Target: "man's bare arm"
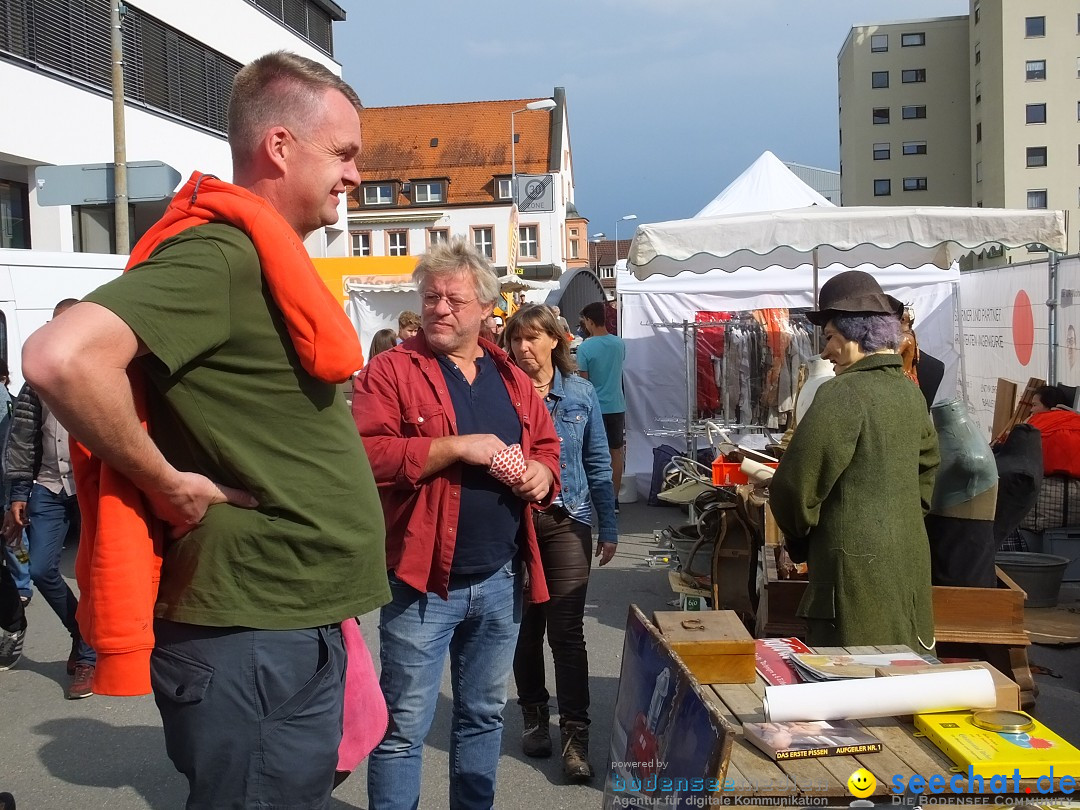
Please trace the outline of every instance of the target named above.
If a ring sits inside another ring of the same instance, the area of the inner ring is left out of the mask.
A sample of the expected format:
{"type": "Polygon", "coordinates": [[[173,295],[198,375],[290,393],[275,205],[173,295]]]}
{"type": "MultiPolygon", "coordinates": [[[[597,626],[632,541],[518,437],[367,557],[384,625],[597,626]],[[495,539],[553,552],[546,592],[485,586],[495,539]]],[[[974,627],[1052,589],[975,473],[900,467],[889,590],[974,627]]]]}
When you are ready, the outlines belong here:
{"type": "Polygon", "coordinates": [[[201,475],[177,471],[164,457],[139,422],[126,372],[128,365],[147,350],[124,321],[108,309],[92,303],[78,303],[31,335],[23,349],[23,374],[62,425],[108,465],[125,475],[145,493],[158,516],[182,531],[199,523],[209,505],[227,501],[250,507],[256,505],[253,496],[214,483],[201,475]]]}

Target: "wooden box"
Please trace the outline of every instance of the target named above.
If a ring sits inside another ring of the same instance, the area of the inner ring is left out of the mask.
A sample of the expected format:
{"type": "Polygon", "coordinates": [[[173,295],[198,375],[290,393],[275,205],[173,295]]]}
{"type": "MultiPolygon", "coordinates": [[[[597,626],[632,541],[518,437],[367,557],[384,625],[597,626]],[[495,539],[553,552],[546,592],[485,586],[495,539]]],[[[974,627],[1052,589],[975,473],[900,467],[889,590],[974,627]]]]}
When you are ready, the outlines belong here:
{"type": "Polygon", "coordinates": [[[690,613],[679,611],[659,611],[654,614],[654,622],[673,652],[678,655],[701,684],[752,683],[756,678],[755,642],[733,610],[690,613]]]}

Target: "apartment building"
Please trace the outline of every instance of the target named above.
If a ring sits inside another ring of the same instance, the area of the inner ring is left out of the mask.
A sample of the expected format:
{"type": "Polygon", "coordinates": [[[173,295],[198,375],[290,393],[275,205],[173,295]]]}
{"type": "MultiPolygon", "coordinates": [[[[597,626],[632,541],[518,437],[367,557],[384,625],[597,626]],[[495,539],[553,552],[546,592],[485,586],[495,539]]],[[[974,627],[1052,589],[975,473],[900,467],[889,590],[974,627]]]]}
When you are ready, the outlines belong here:
{"type": "MultiPolygon", "coordinates": [[[[968,15],[852,27],[838,56],[842,198],[845,205],[949,205],[1070,210],[1069,253],[1080,250],[1080,50],[1080,0],[971,0],[968,15]]],[[[1027,259],[1029,251],[1019,251],[1018,259],[1027,259]]]]}
{"type": "MultiPolygon", "coordinates": [[[[34,169],[38,166],[113,163],[111,76],[111,16],[114,0],[0,0],[0,190],[0,248],[113,253],[113,205],[99,202],[59,206],[40,206],[34,169]]],[[[231,159],[225,135],[227,102],[234,75],[244,63],[272,50],[286,49],[318,61],[340,76],[342,67],[334,60],[333,24],[345,20],[345,10],[330,0],[138,0],[122,3],[127,161],[161,161],[178,170],[183,181],[196,169],[231,179],[231,159]]],[[[341,205],[340,227],[319,230],[306,243],[313,256],[346,255],[348,246],[345,203],[341,205]]],[[[167,201],[137,201],[130,207],[133,242],[161,215],[167,201]]]]}
{"type": "Polygon", "coordinates": [[[419,256],[431,245],[454,236],[466,237],[503,273],[515,272],[527,278],[543,280],[558,279],[566,269],[588,268],[587,221],[575,208],[573,166],[564,88],[556,87],[550,99],[522,99],[366,108],[363,114],[365,142],[358,162],[363,184],[349,200],[349,226],[353,256],[419,256]],[[513,175],[517,172],[518,206],[513,208],[513,175]]]}

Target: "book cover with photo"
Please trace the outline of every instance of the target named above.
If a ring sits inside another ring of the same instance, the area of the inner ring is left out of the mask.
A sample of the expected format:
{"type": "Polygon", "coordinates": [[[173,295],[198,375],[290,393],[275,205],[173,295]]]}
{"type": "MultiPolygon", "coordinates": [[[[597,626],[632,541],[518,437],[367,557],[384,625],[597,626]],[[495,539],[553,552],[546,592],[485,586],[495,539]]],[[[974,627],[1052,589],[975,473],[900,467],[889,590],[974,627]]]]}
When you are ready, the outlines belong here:
{"type": "Polygon", "coordinates": [[[756,668],[759,675],[770,685],[783,685],[801,683],[800,679],[790,665],[790,656],[796,653],[812,653],[810,649],[798,637],[783,638],[755,639],[756,668]]]}
{"type": "Polygon", "coordinates": [[[743,730],[745,738],[776,761],[805,758],[873,753],[883,750],[882,742],[856,721],[801,721],[797,722],[743,723],[743,730]]]}

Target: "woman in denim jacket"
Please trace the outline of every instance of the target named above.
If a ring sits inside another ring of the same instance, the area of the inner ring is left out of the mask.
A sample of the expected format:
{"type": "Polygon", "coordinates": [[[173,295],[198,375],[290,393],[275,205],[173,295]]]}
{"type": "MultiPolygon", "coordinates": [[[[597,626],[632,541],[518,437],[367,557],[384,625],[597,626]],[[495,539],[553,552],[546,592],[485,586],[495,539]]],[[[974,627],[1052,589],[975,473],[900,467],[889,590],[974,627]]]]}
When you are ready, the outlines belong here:
{"type": "Polygon", "coordinates": [[[564,772],[571,782],[585,782],[594,775],[588,760],[589,693],[588,664],[583,627],[584,609],[592,554],[599,558],[601,567],[612,559],[618,541],[610,455],[597,395],[591,383],[575,375],[569,345],[551,309],[545,306],[531,306],[518,311],[505,326],[505,345],[520,368],[526,372],[551,415],[561,443],[561,492],[548,510],[534,513],[535,526],[551,600],[543,604],[527,604],[521,624],[513,671],[524,718],[523,749],[527,756],[548,757],[552,751],[543,649],[545,626],[554,661],[564,772]],[[592,544],[592,511],[595,507],[600,533],[594,552],[592,544]]]}

